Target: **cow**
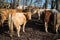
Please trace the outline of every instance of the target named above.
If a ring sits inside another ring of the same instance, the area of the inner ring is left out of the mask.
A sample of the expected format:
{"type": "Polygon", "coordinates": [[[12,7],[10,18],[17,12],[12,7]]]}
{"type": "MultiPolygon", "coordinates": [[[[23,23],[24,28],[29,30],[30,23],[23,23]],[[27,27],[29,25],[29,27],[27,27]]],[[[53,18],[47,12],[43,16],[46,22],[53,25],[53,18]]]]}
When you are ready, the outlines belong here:
{"type": "Polygon", "coordinates": [[[57,21],[56,28],[56,33],[58,33],[58,29],[60,25],[60,13],[59,12],[55,14],[58,16],[56,17],[57,21]]]}
{"type": "Polygon", "coordinates": [[[8,23],[10,35],[12,38],[13,32],[13,22],[16,27],[18,36],[19,37],[21,36],[19,34],[21,25],[23,25],[23,32],[25,32],[25,25],[27,21],[27,20],[31,20],[31,12],[25,11],[18,9],[1,9],[0,12],[1,10],[0,14],[1,13],[2,20],[1,18],[2,25],[7,18],[8,18],[8,23]]]}
{"type": "Polygon", "coordinates": [[[32,14],[30,15],[33,15],[37,13],[38,15],[38,20],[40,20],[40,17],[42,13],[45,9],[41,9],[38,7],[30,6],[29,5],[26,9],[30,11],[32,14]]]}
{"type": "Polygon", "coordinates": [[[4,22],[7,18],[10,12],[11,13],[16,11],[14,8],[12,12],[12,9],[0,9],[0,15],[1,13],[0,17],[1,15],[1,20],[0,20],[3,25],[4,22]]]}
{"type": "MultiPolygon", "coordinates": [[[[0,9],[0,13],[1,19],[0,21],[2,22],[2,25],[10,13],[14,14],[12,13],[16,12],[23,12],[21,11],[26,12],[21,9],[0,9]]],[[[24,13],[26,14],[24,15],[30,15],[28,14],[24,13]]]]}
{"type": "Polygon", "coordinates": [[[45,24],[45,31],[48,32],[47,27],[48,29],[48,25],[49,19],[52,13],[53,13],[54,17],[54,27],[56,27],[56,33],[58,33],[58,29],[60,24],[60,11],[59,13],[56,9],[52,9],[50,10],[45,10],[45,16],[44,20],[45,24]]]}
{"type": "Polygon", "coordinates": [[[48,32],[47,27],[48,29],[48,24],[51,13],[51,9],[40,9],[36,7],[32,7],[28,8],[33,11],[30,11],[33,13],[30,15],[33,15],[37,13],[39,17],[38,16],[38,20],[40,20],[40,17],[42,13],[43,11],[45,15],[43,16],[45,16],[44,19],[45,31],[48,32]]]}
{"type": "Polygon", "coordinates": [[[53,27],[56,27],[56,33],[58,33],[58,29],[60,25],[60,12],[58,10],[54,9],[52,9],[52,11],[54,14],[54,22],[55,26],[53,27]]]}
{"type": "Polygon", "coordinates": [[[6,19],[6,16],[8,16],[7,12],[8,14],[8,10],[4,9],[0,9],[0,11],[1,21],[0,19],[2,25],[6,19]]]}
{"type": "Polygon", "coordinates": [[[45,13],[44,21],[45,27],[45,31],[48,32],[47,28],[48,30],[48,24],[51,13],[51,10],[45,10],[44,14],[45,13]]]}
{"type": "Polygon", "coordinates": [[[16,9],[26,9],[27,7],[28,6],[24,6],[20,5],[22,6],[17,6],[16,9]]]}
{"type": "Polygon", "coordinates": [[[40,9],[36,7],[32,7],[30,8],[32,11],[31,10],[32,14],[30,15],[33,15],[37,13],[39,17],[38,16],[38,20],[40,20],[40,17],[42,13],[43,11],[45,15],[43,16],[45,16],[44,19],[45,31],[48,32],[47,27],[48,29],[48,24],[50,16],[52,12],[51,13],[51,9],[40,9]]]}

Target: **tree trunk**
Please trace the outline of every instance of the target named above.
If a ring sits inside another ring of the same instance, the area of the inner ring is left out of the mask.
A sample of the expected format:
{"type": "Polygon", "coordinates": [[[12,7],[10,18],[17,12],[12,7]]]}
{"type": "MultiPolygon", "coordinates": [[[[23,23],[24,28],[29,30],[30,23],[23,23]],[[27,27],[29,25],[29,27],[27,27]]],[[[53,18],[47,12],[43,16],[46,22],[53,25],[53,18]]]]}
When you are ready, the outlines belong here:
{"type": "Polygon", "coordinates": [[[45,8],[47,8],[48,2],[48,0],[45,0],[45,8]]]}
{"type": "Polygon", "coordinates": [[[60,12],[60,0],[58,0],[58,9],[60,12]]]}
{"type": "Polygon", "coordinates": [[[57,11],[58,9],[58,0],[55,0],[56,6],[57,11]]]}
{"type": "Polygon", "coordinates": [[[25,5],[24,0],[23,1],[23,5],[22,9],[24,9],[24,3],[25,5]]]}
{"type": "Polygon", "coordinates": [[[25,5],[27,6],[27,0],[25,1],[25,5]]]}
{"type": "Polygon", "coordinates": [[[53,0],[51,2],[51,9],[55,8],[53,6],[53,0]]]}
{"type": "Polygon", "coordinates": [[[13,8],[17,8],[16,7],[18,1],[17,0],[13,0],[13,8]]]}
{"type": "Polygon", "coordinates": [[[18,4],[20,7],[20,1],[22,0],[18,0],[18,4]]]}
{"type": "Polygon", "coordinates": [[[31,6],[32,2],[32,0],[30,1],[30,5],[28,6],[31,6]]]}

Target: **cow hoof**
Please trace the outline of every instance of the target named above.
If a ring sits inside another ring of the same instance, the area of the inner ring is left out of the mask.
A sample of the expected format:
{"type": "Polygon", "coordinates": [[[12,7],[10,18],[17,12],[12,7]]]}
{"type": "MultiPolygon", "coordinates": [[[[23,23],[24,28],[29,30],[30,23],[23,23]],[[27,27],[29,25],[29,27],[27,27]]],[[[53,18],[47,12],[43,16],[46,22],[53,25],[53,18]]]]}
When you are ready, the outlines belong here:
{"type": "Polygon", "coordinates": [[[24,29],[23,32],[25,33],[24,29]]]}
{"type": "Polygon", "coordinates": [[[20,37],[20,35],[17,36],[20,37]]]}
{"type": "Polygon", "coordinates": [[[9,36],[12,38],[12,35],[9,36]]]}
{"type": "Polygon", "coordinates": [[[60,32],[55,32],[58,34],[60,32]]]}
{"type": "Polygon", "coordinates": [[[8,32],[9,34],[9,31],[8,32]]]}
{"type": "Polygon", "coordinates": [[[48,31],[45,32],[48,33],[48,31]]]}
{"type": "Polygon", "coordinates": [[[39,18],[38,20],[40,20],[39,18]]]}

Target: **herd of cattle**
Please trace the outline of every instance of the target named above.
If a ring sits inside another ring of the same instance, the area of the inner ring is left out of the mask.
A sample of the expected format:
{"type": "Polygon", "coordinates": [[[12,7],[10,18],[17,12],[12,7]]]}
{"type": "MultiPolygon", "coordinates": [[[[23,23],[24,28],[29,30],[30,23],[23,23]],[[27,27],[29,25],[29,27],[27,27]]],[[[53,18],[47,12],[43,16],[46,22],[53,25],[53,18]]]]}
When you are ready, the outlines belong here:
{"type": "Polygon", "coordinates": [[[39,17],[38,18],[39,21],[40,19],[41,14],[45,13],[44,14],[44,19],[45,31],[48,32],[47,28],[48,30],[48,22],[50,21],[50,17],[53,13],[54,15],[54,24],[56,28],[56,33],[58,33],[58,29],[60,24],[60,13],[55,9],[42,9],[34,7],[27,7],[27,8],[23,10],[21,9],[0,9],[0,25],[4,25],[3,24],[6,19],[8,19],[8,22],[10,35],[12,38],[13,32],[13,23],[15,26],[17,31],[18,37],[20,37],[20,33],[21,25],[23,25],[23,32],[25,32],[25,25],[29,19],[30,21],[32,16],[33,15],[37,13],[39,17]]]}

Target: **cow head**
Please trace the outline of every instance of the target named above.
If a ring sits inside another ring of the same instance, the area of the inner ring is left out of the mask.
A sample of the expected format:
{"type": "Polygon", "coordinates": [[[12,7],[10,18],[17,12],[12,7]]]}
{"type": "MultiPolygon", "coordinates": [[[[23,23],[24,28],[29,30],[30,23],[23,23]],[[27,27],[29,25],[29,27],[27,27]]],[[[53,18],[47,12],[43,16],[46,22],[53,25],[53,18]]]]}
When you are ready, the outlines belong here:
{"type": "Polygon", "coordinates": [[[23,15],[25,15],[27,20],[31,20],[31,12],[27,12],[23,15]]]}

